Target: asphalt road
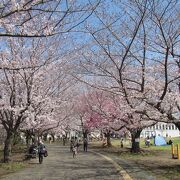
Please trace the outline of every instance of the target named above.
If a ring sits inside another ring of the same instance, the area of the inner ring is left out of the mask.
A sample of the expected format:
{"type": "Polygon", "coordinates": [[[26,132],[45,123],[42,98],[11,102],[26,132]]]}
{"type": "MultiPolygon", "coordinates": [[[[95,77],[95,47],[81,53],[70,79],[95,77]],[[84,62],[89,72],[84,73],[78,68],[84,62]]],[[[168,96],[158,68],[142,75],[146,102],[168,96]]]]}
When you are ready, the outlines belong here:
{"type": "Polygon", "coordinates": [[[49,157],[45,158],[43,164],[38,164],[38,158],[30,161],[31,167],[24,169],[19,172],[11,174],[2,178],[2,179],[7,180],[63,180],[119,180],[123,179],[120,174],[111,162],[99,155],[91,152],[84,152],[80,151],[75,158],[72,157],[72,153],[69,152],[69,148],[58,145],[48,145],[48,151],[49,157]]]}

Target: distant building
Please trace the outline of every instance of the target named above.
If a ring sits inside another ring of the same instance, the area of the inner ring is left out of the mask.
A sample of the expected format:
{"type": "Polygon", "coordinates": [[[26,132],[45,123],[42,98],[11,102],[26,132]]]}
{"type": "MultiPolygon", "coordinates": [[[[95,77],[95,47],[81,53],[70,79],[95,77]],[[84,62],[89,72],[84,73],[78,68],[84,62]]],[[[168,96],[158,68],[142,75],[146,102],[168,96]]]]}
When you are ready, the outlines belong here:
{"type": "Polygon", "coordinates": [[[158,123],[153,126],[148,127],[144,129],[143,130],[141,134],[141,137],[146,138],[144,137],[150,136],[148,137],[156,136],[161,135],[159,136],[168,137],[176,137],[180,136],[180,132],[176,126],[174,124],[170,123],[164,123],[160,122],[158,123]]]}

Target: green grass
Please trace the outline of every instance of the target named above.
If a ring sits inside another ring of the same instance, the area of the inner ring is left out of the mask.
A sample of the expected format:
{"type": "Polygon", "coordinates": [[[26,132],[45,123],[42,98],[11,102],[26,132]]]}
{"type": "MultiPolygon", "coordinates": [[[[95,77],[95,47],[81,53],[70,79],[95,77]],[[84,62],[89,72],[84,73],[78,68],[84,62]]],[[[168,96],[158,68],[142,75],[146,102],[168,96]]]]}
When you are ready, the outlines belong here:
{"type": "Polygon", "coordinates": [[[25,163],[21,162],[12,162],[8,163],[0,163],[0,168],[1,168],[5,170],[9,170],[15,172],[13,171],[17,171],[25,167],[25,163]]]}
{"type": "MultiPolygon", "coordinates": [[[[148,150],[171,150],[171,146],[170,145],[164,146],[154,146],[153,143],[153,139],[151,139],[150,144],[153,144],[149,147],[145,146],[145,139],[141,138],[140,143],[140,147],[144,149],[144,148],[148,150]]],[[[115,147],[120,147],[120,139],[111,139],[112,145],[115,147]]],[[[180,144],[180,137],[174,137],[176,138],[171,138],[171,139],[173,142],[173,144],[180,144]]],[[[124,147],[131,147],[131,141],[129,140],[124,140],[124,147]]],[[[168,137],[166,141],[169,141],[170,137],[169,139],[168,137]]]]}
{"type": "MultiPolygon", "coordinates": [[[[171,145],[161,146],[155,146],[153,145],[148,148],[151,150],[169,150],[170,152],[171,149],[171,145]]],[[[180,137],[174,137],[176,138],[171,138],[171,140],[172,140],[174,145],[179,144],[180,144],[180,137]]],[[[167,137],[166,142],[170,140],[170,138],[168,138],[167,137]]],[[[150,143],[153,144],[153,141],[150,143]]]]}
{"type": "MultiPolygon", "coordinates": [[[[180,144],[180,137],[175,137],[177,138],[171,138],[171,140],[172,140],[174,144],[180,144]]],[[[170,139],[169,137],[168,140],[170,139]]]]}

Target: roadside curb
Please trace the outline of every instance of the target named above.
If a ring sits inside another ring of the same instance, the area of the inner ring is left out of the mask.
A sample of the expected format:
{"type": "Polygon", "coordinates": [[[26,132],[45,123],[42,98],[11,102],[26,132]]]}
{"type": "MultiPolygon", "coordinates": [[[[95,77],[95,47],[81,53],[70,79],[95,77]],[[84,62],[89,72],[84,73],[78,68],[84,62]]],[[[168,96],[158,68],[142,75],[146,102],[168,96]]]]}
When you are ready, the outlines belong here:
{"type": "Polygon", "coordinates": [[[100,156],[112,163],[119,173],[123,178],[125,180],[133,180],[125,170],[117,163],[109,157],[104,155],[100,153],[95,152],[91,150],[92,151],[88,151],[91,152],[100,156]]]}

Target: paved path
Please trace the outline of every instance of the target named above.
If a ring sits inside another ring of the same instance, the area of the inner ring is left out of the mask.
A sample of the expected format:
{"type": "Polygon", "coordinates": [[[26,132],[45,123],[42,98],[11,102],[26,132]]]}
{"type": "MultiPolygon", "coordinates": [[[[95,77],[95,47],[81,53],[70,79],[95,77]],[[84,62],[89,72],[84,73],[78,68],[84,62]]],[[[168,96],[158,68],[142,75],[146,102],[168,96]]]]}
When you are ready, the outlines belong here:
{"type": "Polygon", "coordinates": [[[85,152],[79,152],[76,158],[72,158],[72,153],[69,152],[69,148],[57,145],[50,145],[48,148],[49,155],[46,159],[45,157],[43,164],[38,164],[38,159],[34,159],[30,162],[32,166],[19,172],[12,174],[9,175],[1,179],[8,180],[63,180],[119,180],[124,179],[117,170],[117,167],[115,168],[113,163],[109,161],[103,157],[97,154],[95,154],[91,152],[83,153],[85,152]]]}
{"type": "Polygon", "coordinates": [[[133,176],[133,180],[157,180],[158,178],[151,173],[153,172],[151,172],[135,163],[135,162],[124,159],[122,158],[124,157],[119,157],[109,154],[108,153],[108,157],[109,157],[123,168],[123,170],[125,170],[127,174],[131,176],[132,178],[133,176]]]}

